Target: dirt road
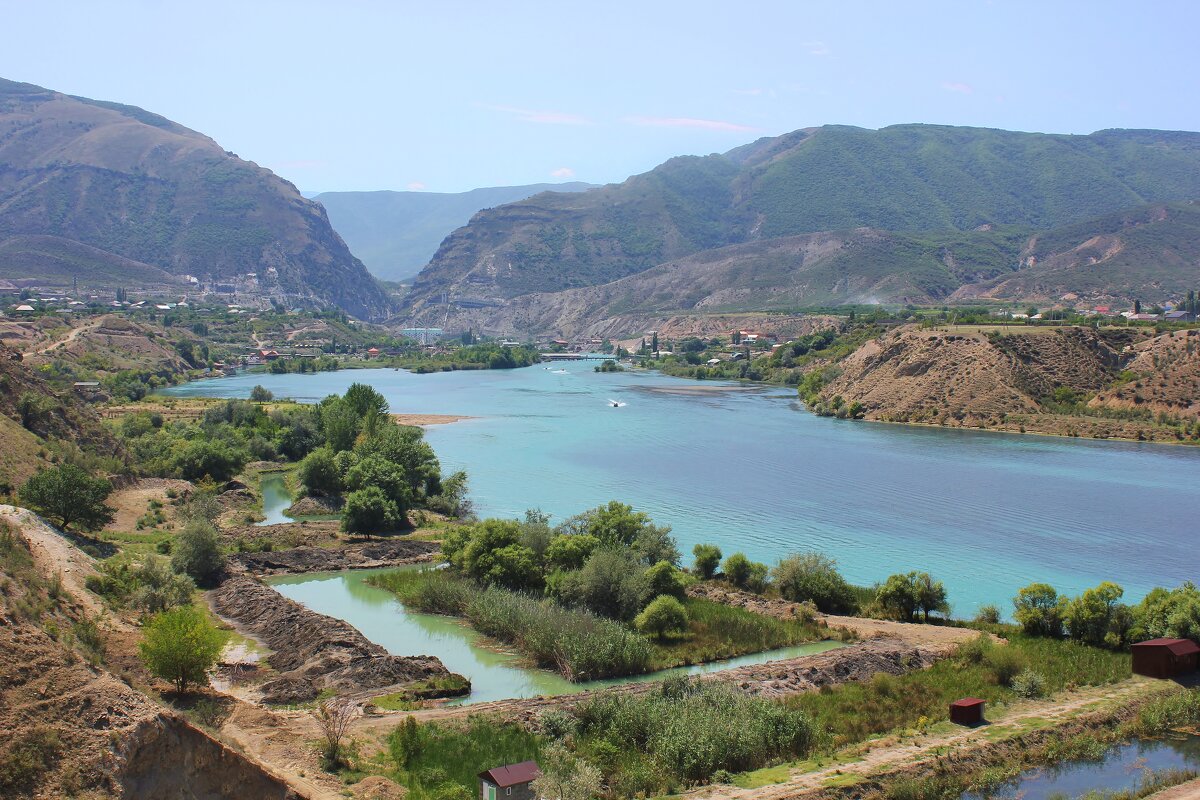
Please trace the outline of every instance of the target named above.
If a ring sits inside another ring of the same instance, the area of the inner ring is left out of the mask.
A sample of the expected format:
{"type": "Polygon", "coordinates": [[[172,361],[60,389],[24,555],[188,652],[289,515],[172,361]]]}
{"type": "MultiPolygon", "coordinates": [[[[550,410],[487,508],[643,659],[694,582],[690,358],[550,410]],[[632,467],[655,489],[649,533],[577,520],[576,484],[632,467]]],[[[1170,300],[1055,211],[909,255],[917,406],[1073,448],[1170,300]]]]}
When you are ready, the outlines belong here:
{"type": "Polygon", "coordinates": [[[77,339],[79,335],[97,328],[100,324],[100,320],[96,320],[73,329],[64,337],[46,346],[31,352],[30,355],[44,355],[61,346],[65,346],[77,339]]]}

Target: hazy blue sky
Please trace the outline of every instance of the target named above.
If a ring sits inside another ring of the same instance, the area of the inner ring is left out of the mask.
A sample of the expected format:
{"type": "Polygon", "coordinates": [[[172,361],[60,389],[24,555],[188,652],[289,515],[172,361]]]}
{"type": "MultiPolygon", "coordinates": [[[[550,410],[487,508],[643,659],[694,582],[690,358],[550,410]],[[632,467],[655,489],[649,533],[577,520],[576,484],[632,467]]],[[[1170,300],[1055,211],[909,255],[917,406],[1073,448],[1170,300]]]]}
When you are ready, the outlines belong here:
{"type": "Polygon", "coordinates": [[[4,29],[0,53],[0,76],[77,94],[143,106],[213,137],[226,148],[268,167],[307,190],[426,188],[435,191],[558,180],[619,181],[675,155],[720,152],[763,136],[832,122],[876,128],[911,121],[1083,134],[1110,126],[1200,130],[1200,4],[1194,0],[1154,2],[845,2],[655,2],[463,2],[451,0],[416,2],[165,2],[0,0],[4,29]]]}

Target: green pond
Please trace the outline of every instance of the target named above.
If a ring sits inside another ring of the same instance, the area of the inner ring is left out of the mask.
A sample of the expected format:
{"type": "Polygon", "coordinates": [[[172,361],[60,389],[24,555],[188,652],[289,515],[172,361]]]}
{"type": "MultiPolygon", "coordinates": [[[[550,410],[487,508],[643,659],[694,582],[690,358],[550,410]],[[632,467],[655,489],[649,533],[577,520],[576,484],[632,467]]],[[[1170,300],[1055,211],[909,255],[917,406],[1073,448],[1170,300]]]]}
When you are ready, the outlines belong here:
{"type": "Polygon", "coordinates": [[[823,641],[701,665],[677,668],[639,676],[582,683],[572,683],[552,672],[531,667],[513,652],[503,650],[462,622],[450,617],[409,612],[391,593],[367,584],[370,574],[388,570],[358,570],[341,572],[278,577],[267,580],[279,592],[315,611],[349,622],[367,637],[396,655],[435,655],[452,671],[467,677],[472,681],[472,692],[462,703],[475,703],[502,699],[565,694],[614,685],[660,679],[673,675],[693,674],[821,652],[843,646],[840,642],[823,641]]]}
{"type": "Polygon", "coordinates": [[[294,520],[283,512],[290,507],[293,501],[283,476],[276,474],[267,474],[262,477],[260,487],[264,519],[255,524],[262,526],[291,522],[294,520]]]}

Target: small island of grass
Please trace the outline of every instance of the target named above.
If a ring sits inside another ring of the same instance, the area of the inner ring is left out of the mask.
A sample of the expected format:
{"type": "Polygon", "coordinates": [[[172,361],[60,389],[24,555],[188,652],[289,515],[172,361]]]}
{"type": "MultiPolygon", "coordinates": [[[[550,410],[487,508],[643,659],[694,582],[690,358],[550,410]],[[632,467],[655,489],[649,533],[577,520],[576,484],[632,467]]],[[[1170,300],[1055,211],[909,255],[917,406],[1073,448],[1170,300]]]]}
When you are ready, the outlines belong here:
{"type": "Polygon", "coordinates": [[[826,638],[828,631],[809,619],[781,620],[685,594],[686,586],[697,578],[679,568],[680,555],[668,528],[653,525],[648,516],[614,501],[570,519],[552,529],[544,515],[530,511],[524,521],[491,519],[455,530],[442,546],[450,568],[423,572],[400,571],[372,577],[371,582],[394,593],[406,605],[419,611],[463,617],[479,632],[510,645],[539,666],[556,671],[573,682],[631,675],[682,665],[697,664],[796,645],[826,638]]]}

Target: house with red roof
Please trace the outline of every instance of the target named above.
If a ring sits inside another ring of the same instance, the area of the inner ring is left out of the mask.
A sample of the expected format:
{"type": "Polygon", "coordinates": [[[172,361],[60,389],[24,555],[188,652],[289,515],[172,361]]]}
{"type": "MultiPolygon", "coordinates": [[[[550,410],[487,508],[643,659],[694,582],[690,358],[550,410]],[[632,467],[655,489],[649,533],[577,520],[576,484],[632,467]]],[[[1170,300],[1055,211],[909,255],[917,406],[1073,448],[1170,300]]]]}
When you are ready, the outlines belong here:
{"type": "Polygon", "coordinates": [[[478,774],[479,782],[479,800],[536,800],[531,783],[542,774],[536,761],[531,760],[525,762],[493,768],[478,774]]]}

